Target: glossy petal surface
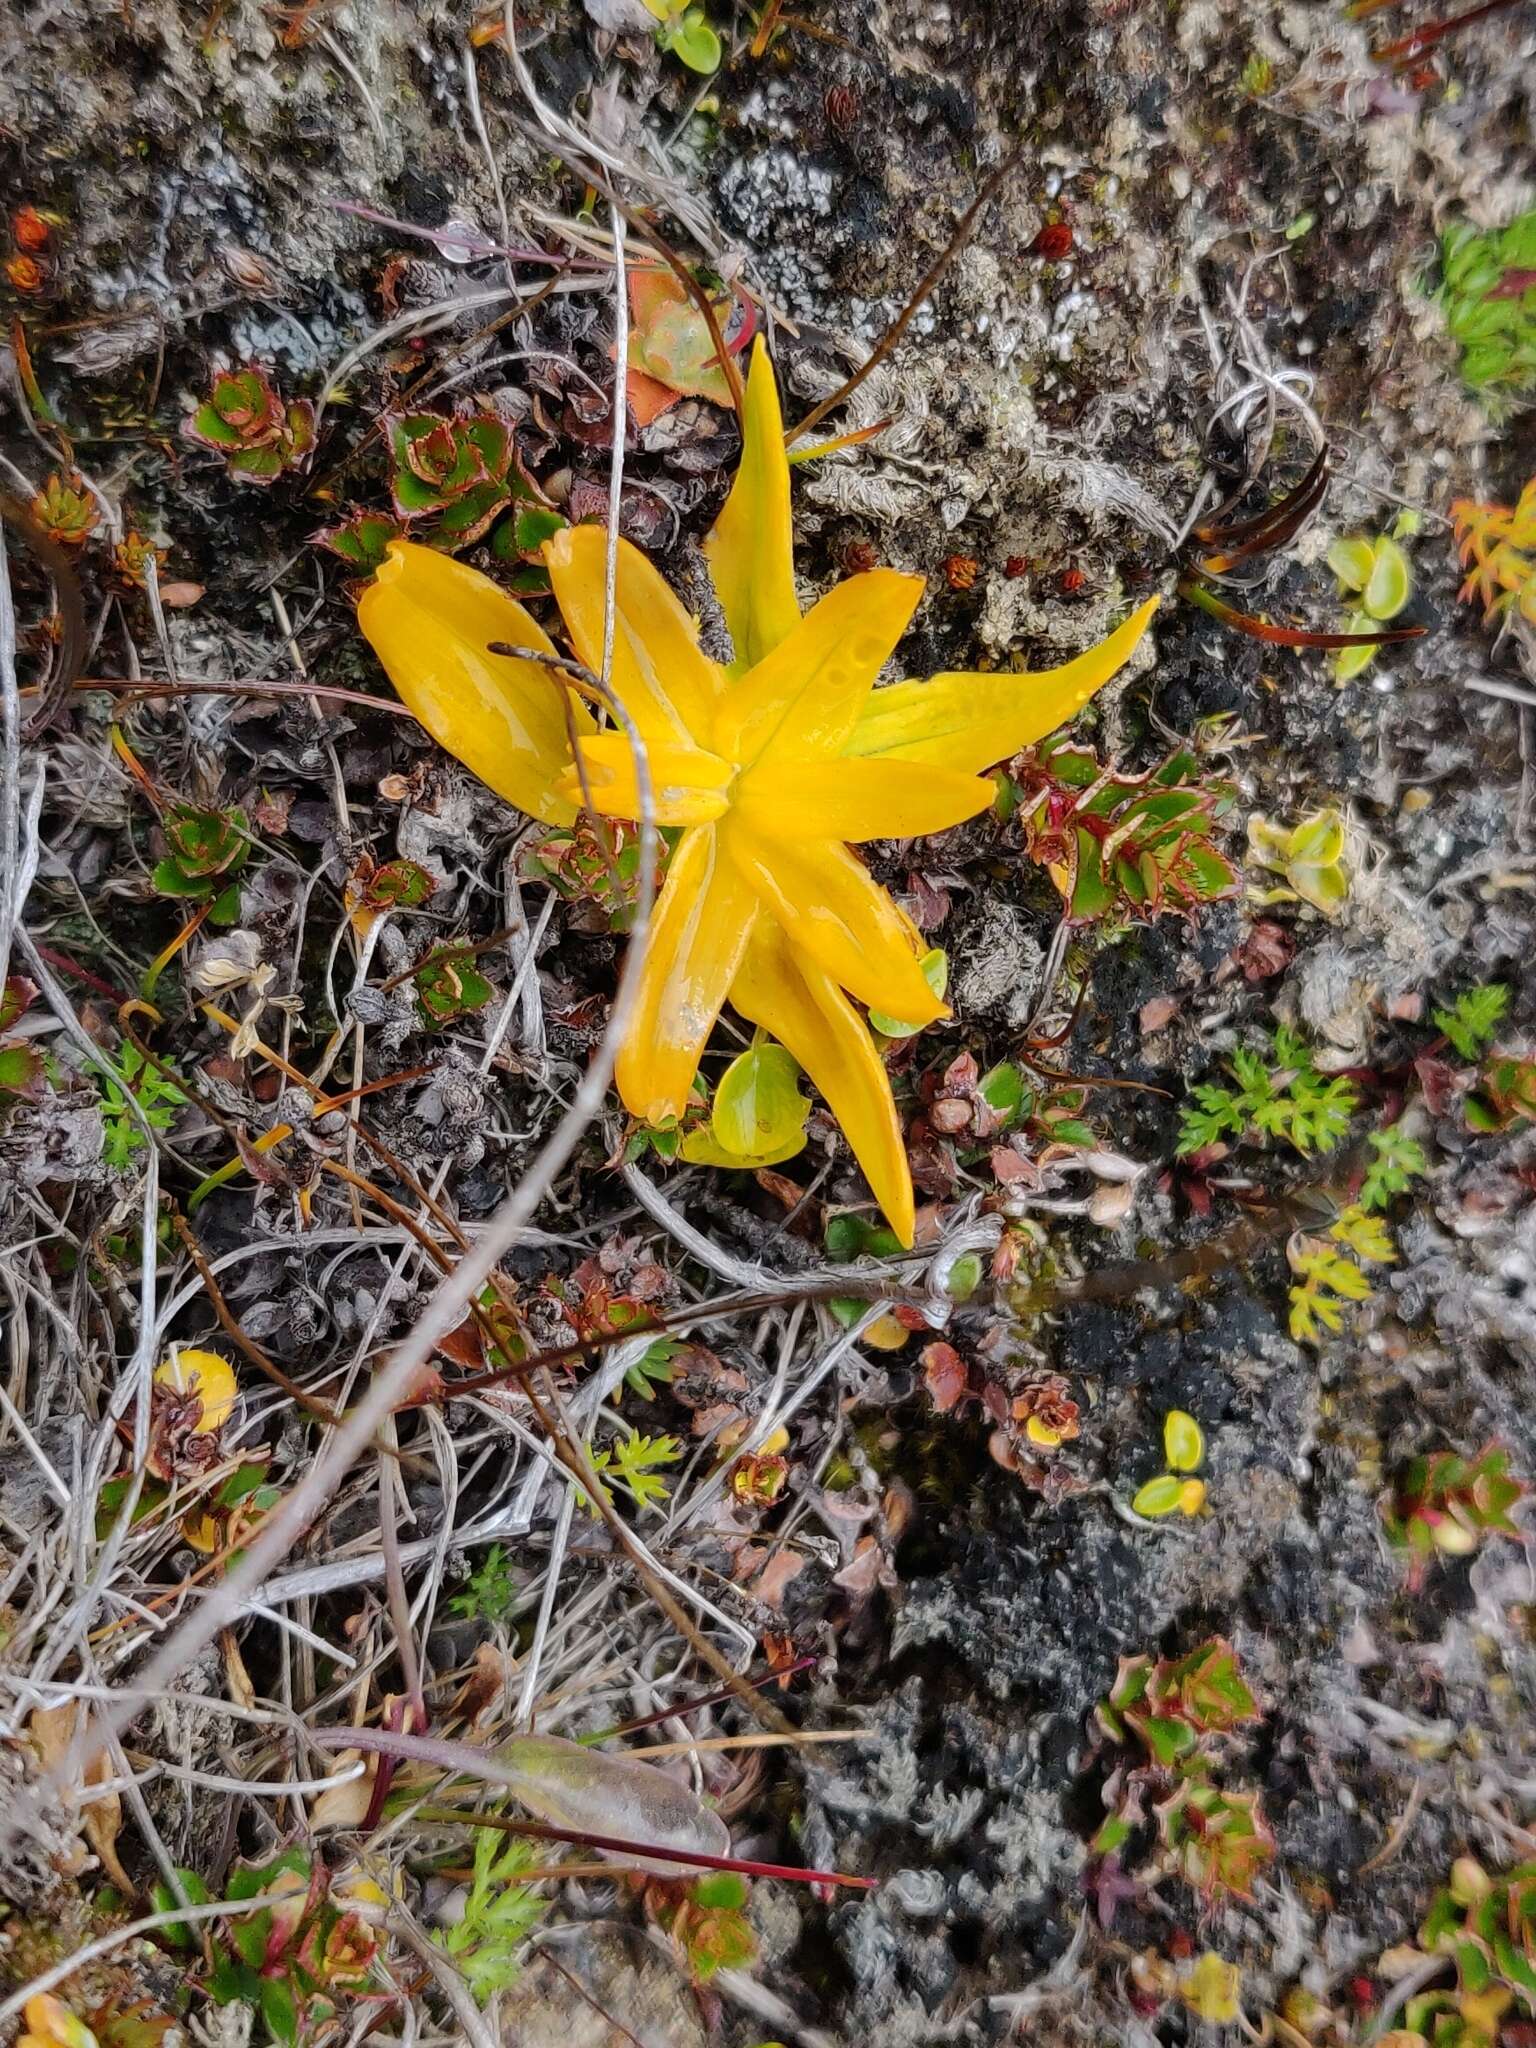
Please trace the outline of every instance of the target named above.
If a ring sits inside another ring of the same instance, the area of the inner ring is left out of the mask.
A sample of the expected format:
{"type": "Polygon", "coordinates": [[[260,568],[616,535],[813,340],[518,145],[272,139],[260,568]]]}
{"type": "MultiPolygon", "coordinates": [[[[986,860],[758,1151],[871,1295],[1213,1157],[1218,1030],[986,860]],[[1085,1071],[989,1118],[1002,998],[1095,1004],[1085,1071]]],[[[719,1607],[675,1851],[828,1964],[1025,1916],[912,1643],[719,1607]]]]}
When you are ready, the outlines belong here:
{"type": "Polygon", "coordinates": [[[654,1124],[683,1114],[703,1049],[738,968],[757,914],[756,902],[736,867],[721,857],[718,828],[707,824],[689,828],[678,842],[655,910],[635,1009],[616,1067],[616,1082],[625,1105],[635,1117],[654,1124]]]}
{"type": "MultiPolygon", "coordinates": [[[[685,745],[656,742],[646,748],[657,824],[677,827],[709,822],[723,815],[728,805],[727,790],[734,773],[731,764],[706,751],[685,745]]],[[[642,814],[634,754],[626,735],[608,732],[580,740],[581,758],[593,809],[606,816],[634,820],[642,814]]],[[[578,806],[583,800],[581,773],[573,766],[563,772],[560,791],[578,806]]]]}
{"type": "Polygon", "coordinates": [[[773,651],[728,690],[714,720],[716,749],[751,770],[758,763],[786,762],[798,755],[839,752],[852,733],[878,674],[904,632],[923,589],[922,579],[877,569],[837,584],[773,651]]]}
{"type": "Polygon", "coordinates": [[[758,832],[793,838],[815,837],[856,842],[878,838],[918,836],[940,832],[987,809],[997,790],[992,780],[897,760],[836,758],[802,759],[781,765],[766,763],[742,782],[735,800],[740,816],[758,832]]]}
{"type": "Polygon", "coordinates": [[[910,936],[910,926],[890,898],[847,847],[833,840],[771,840],[751,830],[744,819],[733,817],[720,830],[731,861],[794,946],[858,998],[924,1025],[949,1013],[923,977],[910,936]]]}
{"type": "MultiPolygon", "coordinates": [[[[545,823],[564,825],[575,819],[575,808],[555,787],[570,759],[563,699],[567,694],[556,676],[539,665],[491,655],[485,650],[492,641],[554,653],[549,637],[525,609],[484,576],[436,550],[408,542],[395,542],[359,604],[359,623],[399,696],[435,740],[506,800],[545,823]]],[[[579,733],[593,730],[591,715],[574,699],[569,707],[579,733]]]]}
{"type": "MultiPolygon", "coordinates": [[[[723,676],[701,652],[692,618],[647,558],[621,537],[617,552],[616,609],[612,685],[646,741],[687,741],[707,735],[723,676]]],[[[543,553],[557,602],[579,659],[596,674],[602,674],[603,658],[607,535],[599,525],[565,527],[544,544],[543,553]]]]}
{"type": "Polygon", "coordinates": [[[924,681],[906,681],[872,694],[845,749],[849,755],[919,762],[974,773],[996,764],[1068,723],[1122,668],[1144,635],[1159,601],[1153,597],[1106,639],[1061,668],[1037,674],[951,672],[924,681]]]}
{"type": "Polygon", "coordinates": [[[861,1017],[832,978],[794,951],[777,926],[764,918],[754,931],[731,991],[732,1006],[778,1039],[802,1066],[830,1106],[896,1235],[908,1246],[913,1239],[913,1193],[901,1129],[886,1068],[861,1017]]]}
{"type": "Polygon", "coordinates": [[[761,336],[754,345],[746,388],[740,466],[725,504],[703,548],[732,639],[736,657],[732,673],[746,672],[764,659],[794,630],[800,619],[793,574],[790,474],[783,438],[782,415],[771,363],[761,336]]]}

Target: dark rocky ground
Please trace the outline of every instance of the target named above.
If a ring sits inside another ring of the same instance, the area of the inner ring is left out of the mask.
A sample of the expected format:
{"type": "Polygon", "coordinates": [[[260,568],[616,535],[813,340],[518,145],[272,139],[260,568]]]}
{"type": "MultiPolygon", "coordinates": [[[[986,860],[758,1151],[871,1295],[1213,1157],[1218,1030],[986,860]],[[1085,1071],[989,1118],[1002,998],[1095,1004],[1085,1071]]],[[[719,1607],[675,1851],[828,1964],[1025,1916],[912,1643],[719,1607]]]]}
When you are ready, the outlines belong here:
{"type": "MultiPolygon", "coordinates": [[[[1151,768],[1180,736],[1237,789],[1227,826],[1343,808],[1352,888],[1338,916],[1235,899],[1085,941],[1067,964],[1088,991],[1058,1064],[1146,1089],[1093,1091],[1087,1112],[1104,1169],[1000,1190],[982,1153],[924,1184],[941,1215],[1001,1213],[1023,1262],[959,1309],[947,1334],[981,1385],[1066,1380],[1081,1432],[1031,1474],[1000,1468],[979,1410],[934,1414],[917,1351],[858,1354],[793,1420],[789,1503],[758,1519],[707,1517],[665,1554],[753,1632],[819,1655],[805,1718],[871,1734],[731,1787],[738,1847],[881,1879],[853,1901],[758,1885],[759,1984],[703,1994],[612,1924],[632,1909],[589,1884],[562,1893],[566,1963],[633,2040],[1077,2041],[1169,2044],[1208,2033],[1172,1980],[1206,1949],[1236,1965],[1254,2038],[1362,2043],[1390,2022],[1392,1965],[1461,1855],[1496,1869],[1532,1852],[1535,1603],[1528,1545],[1495,1537],[1410,1588],[1378,1505],[1413,1455],[1500,1442],[1536,1471],[1530,1137],[1470,1131],[1455,1091],[1433,1108],[1414,1077],[1436,1006],[1492,981],[1513,992],[1497,1045],[1525,1053],[1535,1031],[1528,710],[1473,683],[1520,690],[1523,651],[1461,604],[1446,511],[1459,496],[1512,502],[1536,465],[1532,412],[1474,400],[1432,294],[1437,236],[1452,219],[1497,225],[1532,204],[1533,15],[1517,5],[1461,32],[1408,78],[1369,55],[1418,18],[1356,23],[1331,6],[858,4],[806,12],[757,60],[745,13],[715,81],[554,3],[522,24],[533,81],[550,109],[600,121],[634,167],[629,193],[777,310],[788,390],[812,401],[867,355],[1012,142],[1021,158],[968,248],[848,410],[892,423],[871,446],[798,472],[797,565],[806,594],[872,556],[930,579],[902,672],[1060,658],[1102,636],[1132,594],[1173,585],[1175,541],[1207,471],[1231,491],[1248,453],[1212,417],[1256,367],[1309,397],[1333,455],[1325,506],[1247,600],[1277,616],[1339,626],[1329,541],[1417,510],[1410,620],[1428,630],[1340,689],[1323,655],[1264,645],[1169,597],[1144,655],[1083,728],[1123,768],[1151,768]],[[1179,1655],[1228,1638],[1264,1713],[1225,1741],[1222,1781],[1259,1793],[1276,1852],[1243,1899],[1132,1863],[1133,1884],[1089,1856],[1112,1760],[1091,1721],[1122,1657],[1179,1655]],[[1246,1144],[1191,1195],[1173,1160],[1186,1089],[1280,1019],[1358,1083],[1363,1111],[1333,1157],[1246,1144]],[[1300,1345],[1288,1335],[1286,1241],[1307,1200],[1347,1200],[1369,1128],[1405,1116],[1431,1171],[1386,1212],[1398,1254],[1338,1336],[1300,1345]],[[1191,1411],[1206,1431],[1208,1512],[1139,1526],[1117,1510],[1151,1474],[1167,1409],[1191,1411]],[[1142,1168],[1125,1211],[1080,1212],[1120,1160],[1142,1168]],[[800,1565],[771,1596],[739,1555],[750,1538],[800,1565]],[[1073,254],[1045,261],[1039,231],[1065,222],[1073,254]]],[[[75,459],[132,527],[170,548],[160,582],[204,587],[158,629],[142,594],[113,581],[101,531],[80,555],[94,677],[291,678],[380,690],[321,525],[386,495],[367,427],[424,368],[491,364],[459,389],[550,418],[539,469],[576,493],[606,477],[607,426],[498,350],[542,348],[602,379],[612,321],[605,289],[573,291],[491,341],[483,307],[349,367],[309,472],[256,490],[178,432],[216,367],[257,359],[297,398],[385,320],[501,281],[337,204],[497,236],[482,120],[516,242],[551,242],[582,201],[492,39],[466,99],[464,12],[427,5],[264,9],[57,1],[10,25],[0,116],[7,197],[56,216],[43,291],[9,295],[75,459]]],[[[392,718],[271,696],[160,698],[125,715],[132,748],[164,787],[257,817],[265,851],[241,917],[301,1010],[261,1027],[313,1071],[353,959],[341,891],[360,851],[423,861],[439,879],[432,919],[481,939],[510,925],[506,857],[519,821],[392,718]]],[[[15,1245],[9,1392],[60,1469],[110,1441],[134,1344],[142,1161],[103,1165],[99,1111],[84,1079],[0,1120],[15,1245]]],[[[375,1127],[471,1225],[514,1183],[596,1037],[618,950],[600,921],[560,902],[538,955],[544,1027],[476,1069],[499,1006],[435,1038],[376,999],[331,1085],[446,1059],[450,1071],[380,1096],[375,1127]]],[[[22,762],[23,789],[47,760],[40,868],[25,910],[89,1036],[116,1045],[116,1005],[180,921],[149,886],[151,817],[110,744],[111,700],[92,692],[22,762]]],[[[951,957],[956,1015],[906,1055],[914,1078],[968,1051],[983,1070],[1068,1017],[1062,997],[1031,1021],[1060,902],[1011,829],[989,822],[875,859],[951,957]]],[[[307,1249],[287,1190],[238,1177],[200,1211],[210,1255],[273,1240],[230,1289],[246,1329],[308,1387],[407,1327],[426,1281],[386,1291],[394,1248],[307,1249]]],[[[698,552],[735,450],[729,415],[689,401],[630,456],[628,519],[701,604],[698,552]]],[[[621,1134],[612,1111],[539,1219],[554,1237],[512,1262],[530,1285],[622,1239],[618,1267],[657,1261],[675,1303],[721,1284],[649,1222],[605,1163],[621,1134]]],[[[0,1533],[5,1731],[25,1753],[48,1571],[84,1583],[8,1415],[0,1533]]],[[[767,1190],[695,1172],[664,1186],[724,1254],[793,1272],[822,1259],[767,1190]]],[[[160,988],[160,1050],[254,1132],[284,1107],[193,1008],[176,968],[160,988]]],[[[277,1816],[150,1795],[166,1844],[210,1878],[303,1825],[298,1801],[277,1816]]],[[[257,1616],[240,1633],[254,1694],[342,1724],[353,1702],[257,1616]]],[[[529,1969],[504,2020],[507,2041],[623,2039],[549,1971],[529,1969]]],[[[562,1599],[596,1599],[620,1665],[655,1634],[602,1590],[613,1571],[596,1536],[570,1566],[562,1599]]],[[[180,1200],[229,1153],[216,1127],[188,1108],[168,1130],[161,1180],[180,1200]]],[[[776,1369],[780,1325],[710,1334],[753,1408],[776,1369]]],[[[378,1585],[303,1597],[304,1626],[374,1642],[378,1585]]],[[[57,430],[23,426],[18,396],[3,440],[12,492],[60,465],[57,430]]],[[[278,1484],[311,1454],[300,1411],[251,1388],[278,1484]]],[[[378,1520],[361,1483],[290,1564],[343,1556],[378,1520]]],[[[12,535],[24,682],[37,672],[45,587],[12,535]]],[[[169,1335],[218,1335],[177,1241],[167,1240],[159,1300],[193,1283],[169,1335]]],[[[174,1588],[190,1561],[174,1538],[133,1552],[121,1591],[174,1588]]],[[[1271,465],[1241,510],[1296,482],[1311,451],[1284,407],[1271,465]]],[[[456,1623],[430,1638],[443,1704],[486,1628],[456,1623]]],[[[828,1132],[817,1135],[818,1202],[857,1200],[860,1183],[828,1132]]],[[[498,1494],[468,1450],[445,1546],[498,1494]]],[[[418,1536],[444,1532],[443,1470],[413,1498],[418,1536]]],[[[398,922],[377,939],[375,985],[415,959],[398,922]]],[[[116,1846],[135,1885],[154,1869],[132,1812],[116,1846]]],[[[444,1411],[467,1441],[503,1412],[464,1401],[444,1411]]],[[[460,2024],[424,1983],[419,2025],[444,2039],[460,2024]]],[[[166,1724],[131,1734],[136,1759],[179,1754],[166,1724]]],[[[542,1508],[513,1564],[536,1570],[551,1540],[542,1508]]],[[[424,1916],[420,1842],[393,1841],[424,1916]]],[[[43,1678],[92,1676],[68,1637],[43,1678]]],[[[1492,2022],[1510,2048],[1536,2018],[1517,2004],[1492,2022]]],[[[315,1220],[345,1230],[349,1202],[332,1187],[315,1220]]],[[[26,1980],[22,1946],[0,1957],[0,1990],[26,1980]]],[[[673,1394],[640,1427],[689,1425],[673,1394]]],[[[220,1771],[202,1723],[184,1753],[220,1771]]],[[[55,1016],[38,1036],[76,1071],[55,1016]]],[[[228,1651],[194,1689],[231,1685],[228,1651]]],[[[377,1693],[402,1688],[378,1649],[377,1693]]]]}

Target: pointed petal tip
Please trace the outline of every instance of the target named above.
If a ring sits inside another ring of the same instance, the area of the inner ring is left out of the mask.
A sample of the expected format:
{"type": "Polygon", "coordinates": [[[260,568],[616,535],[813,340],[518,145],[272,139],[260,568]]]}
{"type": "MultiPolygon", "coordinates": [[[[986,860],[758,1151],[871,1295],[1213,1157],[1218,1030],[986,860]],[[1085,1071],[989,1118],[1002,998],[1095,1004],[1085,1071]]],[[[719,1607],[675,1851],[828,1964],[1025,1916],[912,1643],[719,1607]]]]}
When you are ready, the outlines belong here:
{"type": "Polygon", "coordinates": [[[574,536],[579,529],[573,525],[567,525],[548,537],[542,544],[542,553],[547,567],[565,568],[570,563],[574,542],[574,536]]]}

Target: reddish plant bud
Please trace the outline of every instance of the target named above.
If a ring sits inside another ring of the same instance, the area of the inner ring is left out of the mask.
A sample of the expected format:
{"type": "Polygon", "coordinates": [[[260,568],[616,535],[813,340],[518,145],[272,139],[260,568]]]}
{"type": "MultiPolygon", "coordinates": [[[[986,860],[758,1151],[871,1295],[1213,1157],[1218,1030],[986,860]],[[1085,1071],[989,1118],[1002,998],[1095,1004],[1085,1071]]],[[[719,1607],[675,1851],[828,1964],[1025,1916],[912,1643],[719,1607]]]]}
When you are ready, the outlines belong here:
{"type": "Polygon", "coordinates": [[[32,205],[23,205],[13,212],[11,223],[12,235],[17,249],[30,254],[40,254],[48,248],[51,237],[50,223],[32,205]]]}
{"type": "Polygon", "coordinates": [[[33,255],[19,253],[11,255],[6,261],[4,267],[6,279],[13,289],[23,294],[34,295],[42,291],[47,279],[46,267],[33,255]]]}
{"type": "Polygon", "coordinates": [[[847,84],[838,84],[831,87],[826,94],[824,103],[828,124],[839,137],[846,139],[856,126],[860,109],[857,94],[847,84]]]}
{"type": "Polygon", "coordinates": [[[962,592],[971,589],[975,584],[979,571],[979,562],[975,557],[959,554],[953,554],[944,559],[943,568],[947,583],[952,590],[962,592]]]}
{"type": "Polygon", "coordinates": [[[1065,595],[1073,595],[1082,588],[1086,580],[1085,574],[1080,568],[1072,567],[1064,571],[1060,578],[1060,588],[1065,595]]]}
{"type": "Polygon", "coordinates": [[[1064,223],[1054,223],[1041,228],[1027,252],[1045,261],[1056,262],[1064,260],[1074,252],[1075,240],[1072,229],[1064,223]]]}

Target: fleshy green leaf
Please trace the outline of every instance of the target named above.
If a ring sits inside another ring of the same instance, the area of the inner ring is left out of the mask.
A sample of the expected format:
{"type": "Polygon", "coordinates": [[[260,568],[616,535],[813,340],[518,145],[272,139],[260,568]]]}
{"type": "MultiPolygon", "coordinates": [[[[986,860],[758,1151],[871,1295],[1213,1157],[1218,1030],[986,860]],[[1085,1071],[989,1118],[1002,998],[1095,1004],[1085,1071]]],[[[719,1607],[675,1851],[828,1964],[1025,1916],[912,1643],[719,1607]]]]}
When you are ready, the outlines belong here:
{"type": "Polygon", "coordinates": [[[726,1154],[736,1159],[778,1152],[802,1137],[809,1104],[798,1088],[800,1069],[790,1054],[780,1045],[768,1042],[753,1046],[730,1064],[716,1089],[711,1124],[713,1136],[726,1154]]]}

